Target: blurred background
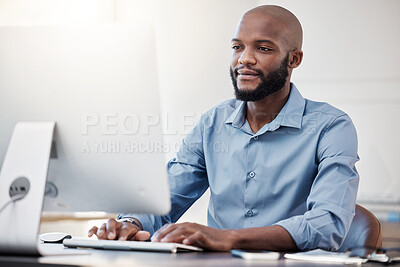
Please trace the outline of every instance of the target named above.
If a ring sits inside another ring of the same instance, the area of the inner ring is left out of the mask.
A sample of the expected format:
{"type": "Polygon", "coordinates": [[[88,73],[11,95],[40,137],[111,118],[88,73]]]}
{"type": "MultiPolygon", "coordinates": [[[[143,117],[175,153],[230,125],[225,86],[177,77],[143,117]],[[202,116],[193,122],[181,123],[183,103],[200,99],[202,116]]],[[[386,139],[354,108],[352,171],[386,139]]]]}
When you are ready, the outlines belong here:
{"type": "MultiPolygon", "coordinates": [[[[177,134],[165,135],[165,140],[178,144],[203,112],[222,101],[234,97],[228,70],[231,54],[230,42],[241,15],[253,7],[264,4],[278,4],[292,11],[302,23],[304,34],[304,59],[302,65],[294,71],[292,80],[305,98],[327,102],[341,109],[350,115],[358,131],[360,161],[357,166],[361,177],[358,202],[372,211],[383,222],[390,222],[389,227],[400,225],[400,141],[398,137],[400,108],[400,50],[398,46],[400,42],[400,1],[396,0],[284,0],[278,1],[232,0],[83,0],[0,0],[0,27],[31,27],[100,24],[133,24],[144,21],[154,25],[156,37],[156,48],[162,109],[169,117],[170,122],[181,129],[177,134]]],[[[88,221],[87,215],[80,218],[56,218],[44,216],[40,232],[63,230],[78,235],[85,235],[90,226],[101,221],[88,221]]],[[[191,221],[206,224],[207,192],[180,221],[191,221]]],[[[172,158],[175,151],[171,151],[166,157],[172,158]]]]}

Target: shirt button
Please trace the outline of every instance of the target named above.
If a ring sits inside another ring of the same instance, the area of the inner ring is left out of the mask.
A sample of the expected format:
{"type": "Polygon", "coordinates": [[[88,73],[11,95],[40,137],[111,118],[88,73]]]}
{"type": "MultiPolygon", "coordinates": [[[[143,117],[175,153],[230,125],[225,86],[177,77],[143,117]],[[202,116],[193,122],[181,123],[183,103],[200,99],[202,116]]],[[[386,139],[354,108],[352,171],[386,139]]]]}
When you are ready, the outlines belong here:
{"type": "Polygon", "coordinates": [[[248,175],[250,178],[254,178],[255,177],[255,173],[252,171],[251,172],[250,171],[248,175]]]}
{"type": "Polygon", "coordinates": [[[258,140],[258,136],[254,136],[253,138],[255,141],[258,140]]]}
{"type": "Polygon", "coordinates": [[[247,214],[247,216],[251,217],[255,214],[254,213],[252,210],[248,210],[246,214],[247,214]]]}

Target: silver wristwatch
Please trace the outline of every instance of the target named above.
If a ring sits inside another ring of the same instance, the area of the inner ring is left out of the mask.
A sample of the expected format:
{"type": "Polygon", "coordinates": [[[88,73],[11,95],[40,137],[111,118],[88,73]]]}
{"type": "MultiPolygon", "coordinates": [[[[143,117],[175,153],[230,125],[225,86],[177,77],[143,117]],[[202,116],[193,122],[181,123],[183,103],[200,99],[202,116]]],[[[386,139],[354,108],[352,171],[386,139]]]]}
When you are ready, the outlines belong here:
{"type": "Polygon", "coordinates": [[[142,227],[132,218],[120,218],[122,219],[118,219],[117,222],[128,222],[136,226],[140,229],[142,230],[142,227]]]}

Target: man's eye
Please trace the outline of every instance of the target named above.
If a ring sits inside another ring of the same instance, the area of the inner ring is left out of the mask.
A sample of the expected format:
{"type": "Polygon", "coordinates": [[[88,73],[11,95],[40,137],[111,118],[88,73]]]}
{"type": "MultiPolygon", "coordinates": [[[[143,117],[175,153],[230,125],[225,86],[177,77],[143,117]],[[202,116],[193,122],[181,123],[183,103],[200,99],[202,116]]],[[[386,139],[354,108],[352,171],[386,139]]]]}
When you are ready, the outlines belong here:
{"type": "Polygon", "coordinates": [[[265,47],[258,47],[259,50],[264,51],[269,51],[272,49],[265,47]]]}
{"type": "Polygon", "coordinates": [[[231,47],[233,48],[231,49],[235,50],[239,50],[240,48],[241,47],[236,45],[231,47]]]}

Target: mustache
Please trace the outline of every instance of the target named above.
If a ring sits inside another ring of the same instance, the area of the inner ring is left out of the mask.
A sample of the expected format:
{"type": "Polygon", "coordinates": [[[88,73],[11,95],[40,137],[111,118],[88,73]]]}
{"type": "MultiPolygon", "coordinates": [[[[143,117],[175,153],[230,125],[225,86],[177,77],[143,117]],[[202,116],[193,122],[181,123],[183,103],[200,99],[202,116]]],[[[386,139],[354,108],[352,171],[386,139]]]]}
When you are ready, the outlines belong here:
{"type": "Polygon", "coordinates": [[[245,68],[246,67],[246,69],[256,72],[261,76],[264,76],[264,74],[261,70],[246,66],[237,66],[239,67],[234,68],[234,71],[235,75],[238,75],[238,71],[245,68]]]}

